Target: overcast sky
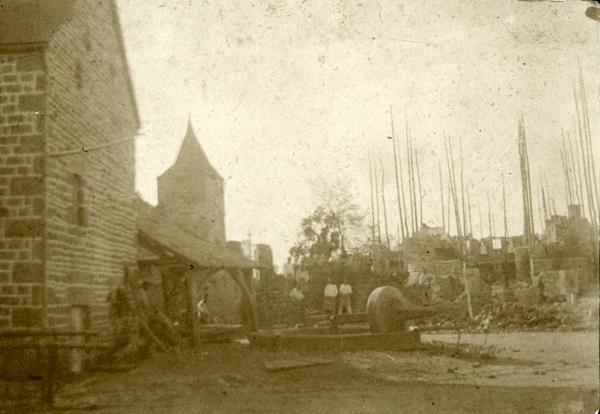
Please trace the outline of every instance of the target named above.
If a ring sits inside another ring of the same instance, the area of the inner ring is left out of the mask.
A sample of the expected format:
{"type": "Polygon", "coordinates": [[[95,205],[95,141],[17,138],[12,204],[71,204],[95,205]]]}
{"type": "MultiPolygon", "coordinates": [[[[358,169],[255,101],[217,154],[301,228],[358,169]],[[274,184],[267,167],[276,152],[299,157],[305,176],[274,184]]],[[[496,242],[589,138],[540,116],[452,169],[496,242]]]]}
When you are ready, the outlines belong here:
{"type": "Polygon", "coordinates": [[[395,189],[390,136],[389,105],[394,107],[397,136],[403,139],[405,109],[421,159],[425,221],[431,225],[441,225],[438,165],[443,156],[443,134],[463,142],[466,180],[470,183],[475,237],[479,237],[478,204],[487,213],[487,194],[490,190],[498,235],[502,232],[501,173],[506,174],[510,234],[522,233],[521,202],[517,145],[517,112],[524,113],[534,185],[541,173],[545,174],[559,211],[565,209],[559,150],[561,128],[574,129],[573,83],[577,78],[577,58],[581,63],[586,81],[594,133],[598,132],[600,40],[600,24],[584,16],[588,2],[527,2],[504,0],[397,1],[393,0],[286,1],[118,0],[124,34],[143,126],[138,145],[137,186],[144,199],[156,203],[156,177],[172,164],[186,130],[188,112],[205,153],[226,181],[226,220],[228,240],[246,239],[250,230],[254,241],[272,245],[279,265],[297,236],[299,222],[317,203],[311,184],[319,180],[346,182],[357,194],[357,204],[369,208],[368,147],[383,163],[387,172],[386,192],[391,228],[396,229],[395,189]]]}

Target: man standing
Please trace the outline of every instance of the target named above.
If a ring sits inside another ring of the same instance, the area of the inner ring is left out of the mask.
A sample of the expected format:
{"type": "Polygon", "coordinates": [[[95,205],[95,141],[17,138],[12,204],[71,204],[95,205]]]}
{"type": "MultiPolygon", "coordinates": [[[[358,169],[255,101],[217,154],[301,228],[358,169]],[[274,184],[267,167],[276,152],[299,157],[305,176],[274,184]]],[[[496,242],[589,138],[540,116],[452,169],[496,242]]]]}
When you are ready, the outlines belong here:
{"type": "Polygon", "coordinates": [[[291,262],[291,257],[288,257],[286,262],[283,267],[283,272],[286,279],[293,279],[294,277],[295,272],[294,270],[294,266],[291,262]]]}
{"type": "Polygon", "coordinates": [[[305,323],[305,310],[306,306],[304,300],[304,295],[296,282],[294,282],[294,286],[289,295],[289,297],[292,303],[293,313],[293,319],[297,327],[300,322],[305,323]]]}
{"type": "Polygon", "coordinates": [[[298,284],[302,289],[306,289],[307,284],[309,280],[309,274],[303,264],[301,264],[296,272],[296,280],[298,284]]]}
{"type": "Polygon", "coordinates": [[[339,288],[339,314],[345,313],[352,314],[351,305],[351,300],[352,290],[351,286],[345,278],[343,282],[339,288]]]}
{"type": "Polygon", "coordinates": [[[324,290],[324,312],[334,314],[336,310],[336,301],[338,294],[338,289],[334,282],[332,278],[328,278],[328,282],[324,290]]]}
{"type": "Polygon", "coordinates": [[[198,301],[197,308],[197,316],[199,323],[203,324],[207,324],[211,323],[211,318],[209,309],[207,305],[208,295],[209,294],[204,294],[199,302],[198,301]]]}

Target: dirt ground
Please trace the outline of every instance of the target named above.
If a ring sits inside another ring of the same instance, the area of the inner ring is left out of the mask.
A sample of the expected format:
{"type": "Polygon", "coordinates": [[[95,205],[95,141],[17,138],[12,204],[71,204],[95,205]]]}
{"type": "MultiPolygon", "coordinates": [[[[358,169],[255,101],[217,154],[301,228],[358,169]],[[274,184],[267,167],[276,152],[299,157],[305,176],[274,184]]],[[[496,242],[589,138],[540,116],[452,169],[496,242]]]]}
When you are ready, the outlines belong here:
{"type": "Polygon", "coordinates": [[[86,412],[90,410],[100,413],[410,413],[432,412],[453,413],[594,413],[598,407],[598,335],[584,334],[550,333],[546,334],[472,335],[461,338],[461,343],[474,344],[461,347],[461,353],[456,355],[456,338],[451,335],[423,335],[424,342],[437,344],[422,351],[406,353],[366,352],[323,356],[331,359],[332,364],[272,372],[265,369],[263,363],[284,359],[303,358],[300,354],[267,352],[239,344],[205,346],[176,355],[157,354],[130,372],[90,374],[62,386],[58,393],[56,412],[86,412]]]}

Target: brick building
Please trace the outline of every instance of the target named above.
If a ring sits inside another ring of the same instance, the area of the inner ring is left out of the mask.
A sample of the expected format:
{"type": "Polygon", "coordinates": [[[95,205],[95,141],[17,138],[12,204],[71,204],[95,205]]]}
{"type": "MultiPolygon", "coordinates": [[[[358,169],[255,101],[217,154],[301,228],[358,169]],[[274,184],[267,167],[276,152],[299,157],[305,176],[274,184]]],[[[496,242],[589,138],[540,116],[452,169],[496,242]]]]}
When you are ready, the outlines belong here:
{"type": "Polygon", "coordinates": [[[133,205],[134,183],[134,137],[140,127],[115,3],[111,0],[100,0],[93,3],[71,0],[0,0],[0,327],[87,327],[105,332],[108,324],[107,292],[121,281],[126,264],[136,261],[136,226],[133,205]]]}
{"type": "Polygon", "coordinates": [[[210,162],[199,143],[190,121],[175,163],[157,179],[158,199],[158,208],[175,223],[186,226],[200,239],[213,243],[225,244],[225,230],[224,181],[210,162]]]}

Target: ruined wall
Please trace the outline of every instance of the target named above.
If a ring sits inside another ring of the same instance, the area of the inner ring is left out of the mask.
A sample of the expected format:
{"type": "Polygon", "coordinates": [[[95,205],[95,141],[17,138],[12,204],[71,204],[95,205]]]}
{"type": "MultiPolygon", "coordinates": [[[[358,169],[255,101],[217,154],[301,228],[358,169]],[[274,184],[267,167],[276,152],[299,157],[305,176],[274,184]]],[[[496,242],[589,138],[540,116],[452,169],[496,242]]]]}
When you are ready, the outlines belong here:
{"type": "Polygon", "coordinates": [[[458,279],[462,279],[462,264],[460,260],[449,260],[445,261],[439,260],[433,260],[429,261],[421,261],[411,262],[407,264],[408,271],[409,275],[408,284],[420,284],[428,278],[433,277],[445,278],[449,277],[453,277],[458,279]]]}
{"type": "Polygon", "coordinates": [[[39,49],[17,48],[0,48],[0,328],[38,325],[41,320],[41,312],[44,274],[42,237],[43,233],[44,188],[43,173],[45,90],[46,77],[43,52],[39,49]]]}
{"type": "Polygon", "coordinates": [[[136,262],[135,213],[133,207],[134,181],[134,138],[137,127],[132,98],[128,92],[126,66],[121,54],[115,18],[110,1],[96,2],[92,12],[84,2],[76,2],[73,17],[63,24],[50,41],[47,51],[47,69],[50,76],[48,84],[48,149],[51,154],[48,164],[47,200],[48,257],[47,262],[49,325],[64,327],[69,325],[69,314],[73,306],[82,306],[89,317],[91,328],[104,331],[108,324],[108,304],[106,300],[110,288],[118,285],[124,274],[124,264],[136,262]],[[124,140],[128,141],[97,150],[88,151],[84,150],[124,140]],[[81,149],[76,155],[58,153],[81,149]]]}

